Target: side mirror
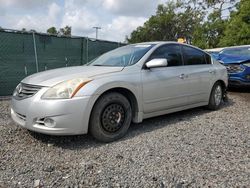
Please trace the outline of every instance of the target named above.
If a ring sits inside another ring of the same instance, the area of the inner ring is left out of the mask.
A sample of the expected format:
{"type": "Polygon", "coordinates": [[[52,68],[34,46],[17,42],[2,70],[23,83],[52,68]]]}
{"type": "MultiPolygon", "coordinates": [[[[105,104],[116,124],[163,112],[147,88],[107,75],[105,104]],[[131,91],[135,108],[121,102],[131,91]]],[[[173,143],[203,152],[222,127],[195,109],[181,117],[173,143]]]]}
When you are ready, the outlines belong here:
{"type": "Polygon", "coordinates": [[[169,66],[168,65],[167,59],[161,58],[157,59],[153,59],[146,63],[146,67],[149,68],[165,67],[169,66]]]}

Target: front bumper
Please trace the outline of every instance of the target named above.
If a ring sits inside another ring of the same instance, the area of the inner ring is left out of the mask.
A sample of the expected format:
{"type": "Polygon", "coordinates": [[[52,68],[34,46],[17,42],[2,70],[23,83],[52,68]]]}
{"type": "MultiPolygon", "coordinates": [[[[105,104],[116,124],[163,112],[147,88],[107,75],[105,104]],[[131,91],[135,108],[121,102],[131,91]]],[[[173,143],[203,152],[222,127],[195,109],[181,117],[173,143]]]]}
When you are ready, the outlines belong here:
{"type": "Polygon", "coordinates": [[[75,97],[71,99],[45,100],[41,99],[41,95],[44,93],[45,87],[38,92],[38,93],[31,97],[22,100],[18,100],[12,97],[11,108],[11,116],[14,121],[19,125],[32,131],[46,134],[55,135],[71,135],[86,134],[88,131],[88,126],[89,118],[91,110],[90,103],[90,96],[79,97],[75,97]],[[55,125],[52,127],[45,126],[42,121],[45,118],[49,118],[55,121],[55,125]]]}
{"type": "Polygon", "coordinates": [[[239,87],[244,86],[242,87],[246,86],[244,87],[250,87],[250,82],[243,81],[239,79],[230,79],[229,82],[229,87],[239,87]]]}
{"type": "Polygon", "coordinates": [[[229,74],[229,87],[246,86],[246,87],[250,86],[250,67],[245,67],[245,70],[244,71],[239,73],[235,73],[229,74]]]}

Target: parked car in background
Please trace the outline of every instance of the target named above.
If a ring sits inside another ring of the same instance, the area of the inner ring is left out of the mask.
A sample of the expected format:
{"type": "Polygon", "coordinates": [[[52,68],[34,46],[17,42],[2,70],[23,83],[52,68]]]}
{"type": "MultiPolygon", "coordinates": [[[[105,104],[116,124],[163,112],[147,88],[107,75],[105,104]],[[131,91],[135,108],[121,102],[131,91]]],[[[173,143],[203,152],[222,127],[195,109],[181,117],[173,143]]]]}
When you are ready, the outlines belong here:
{"type": "Polygon", "coordinates": [[[196,107],[201,106],[208,106],[209,109],[215,110],[219,108],[225,95],[228,82],[227,72],[225,67],[212,59],[210,55],[200,49],[189,45],[172,42],[150,42],[148,43],[133,44],[124,47],[118,48],[101,56],[85,66],[63,68],[37,73],[26,78],[16,87],[12,99],[11,116],[16,123],[32,131],[54,135],[68,135],[85,134],[89,132],[97,139],[104,142],[109,142],[122,137],[126,132],[132,122],[138,123],[147,118],[196,107]]]}
{"type": "Polygon", "coordinates": [[[223,48],[218,54],[219,55],[213,56],[213,57],[223,64],[227,68],[229,76],[229,86],[235,87],[236,86],[250,86],[250,45],[246,45],[244,46],[239,46],[223,48]]]}
{"type": "Polygon", "coordinates": [[[215,48],[213,49],[205,49],[205,51],[209,53],[211,56],[217,60],[219,56],[219,53],[225,48],[215,48]]]}

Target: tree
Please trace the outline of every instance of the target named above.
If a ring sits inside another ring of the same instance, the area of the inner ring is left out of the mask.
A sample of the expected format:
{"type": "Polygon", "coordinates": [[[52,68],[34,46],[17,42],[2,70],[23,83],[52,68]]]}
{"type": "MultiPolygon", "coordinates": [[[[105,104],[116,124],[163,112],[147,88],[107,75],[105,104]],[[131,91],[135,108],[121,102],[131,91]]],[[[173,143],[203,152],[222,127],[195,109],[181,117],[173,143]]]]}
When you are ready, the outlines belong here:
{"type": "Polygon", "coordinates": [[[58,33],[55,27],[49,27],[51,28],[47,29],[47,32],[48,34],[57,35],[58,33]]]}
{"type": "Polygon", "coordinates": [[[228,21],[224,19],[222,19],[220,10],[215,10],[208,16],[207,20],[196,28],[193,34],[193,44],[200,47],[201,48],[214,48],[219,46],[219,43],[221,39],[224,35],[224,31],[228,21]]]}
{"type": "Polygon", "coordinates": [[[219,47],[220,45],[220,41],[224,36],[224,31],[228,22],[228,20],[223,13],[227,10],[230,12],[233,10],[237,3],[234,3],[239,0],[204,0],[206,1],[200,0],[189,0],[189,3],[194,3],[193,7],[203,7],[201,8],[197,8],[205,12],[205,9],[211,9],[213,10],[210,14],[206,15],[206,16],[202,23],[195,28],[193,35],[193,44],[202,48],[212,48],[219,47]],[[227,4],[227,7],[223,6],[227,4]]]}
{"type": "Polygon", "coordinates": [[[191,40],[193,31],[197,24],[201,22],[203,18],[203,14],[200,10],[196,10],[189,6],[184,11],[180,11],[184,5],[182,1],[175,2],[171,1],[164,5],[160,4],[157,9],[156,15],[151,16],[148,21],[145,22],[143,26],[138,27],[135,31],[133,31],[127,41],[131,43],[148,41],[167,40],[177,40],[178,37],[184,37],[191,40]]]}
{"type": "Polygon", "coordinates": [[[65,26],[64,28],[60,28],[59,33],[60,34],[66,36],[71,36],[71,32],[72,28],[69,26],[65,26]]]}
{"type": "Polygon", "coordinates": [[[230,9],[234,7],[236,5],[233,3],[240,0],[188,0],[187,3],[188,6],[191,6],[189,5],[190,3],[193,8],[194,6],[194,9],[205,10],[209,8],[211,9],[212,7],[213,11],[217,11],[222,12],[224,10],[225,10],[223,6],[227,4],[227,5],[229,4],[234,5],[225,9],[230,9]]]}
{"type": "Polygon", "coordinates": [[[57,34],[64,36],[71,36],[71,32],[72,28],[69,26],[65,26],[64,28],[60,28],[58,32],[57,29],[54,27],[50,27],[48,30],[47,28],[47,32],[48,34],[59,35],[57,34]]]}
{"type": "Polygon", "coordinates": [[[232,12],[230,17],[229,22],[226,27],[224,34],[225,36],[221,39],[220,44],[222,46],[242,45],[246,44],[250,44],[250,17],[249,13],[250,7],[250,1],[248,0],[241,0],[237,7],[237,10],[234,12],[232,12]]]}
{"type": "MultiPolygon", "coordinates": [[[[225,10],[229,10],[229,12],[233,12],[234,8],[238,3],[234,4],[239,0],[179,0],[175,1],[171,1],[165,4],[162,4],[158,6],[156,14],[150,17],[149,20],[132,32],[130,36],[126,38],[128,42],[132,43],[139,42],[161,40],[172,40],[176,41],[178,37],[185,38],[187,42],[202,48],[213,48],[221,46],[222,44],[220,41],[227,35],[228,35],[225,31],[229,24],[228,18],[225,18],[223,13],[225,10]],[[208,13],[207,9],[212,10],[212,12],[208,13]]],[[[242,18],[246,23],[250,23],[250,16],[245,13],[246,15],[242,18]]],[[[237,27],[241,28],[239,25],[237,27]]],[[[233,13],[230,15],[234,15],[233,13]]],[[[248,0],[241,0],[246,1],[248,0]]]]}

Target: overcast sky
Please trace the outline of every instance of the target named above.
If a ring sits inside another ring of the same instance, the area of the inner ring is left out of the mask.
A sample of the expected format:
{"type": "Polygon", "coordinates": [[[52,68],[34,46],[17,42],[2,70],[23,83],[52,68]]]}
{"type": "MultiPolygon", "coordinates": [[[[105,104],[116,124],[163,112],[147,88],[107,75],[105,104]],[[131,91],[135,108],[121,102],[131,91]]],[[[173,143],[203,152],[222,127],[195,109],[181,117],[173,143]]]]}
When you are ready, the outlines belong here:
{"type": "Polygon", "coordinates": [[[95,37],[95,33],[94,26],[99,26],[102,28],[99,33],[99,38],[102,39],[114,41],[124,41],[126,35],[128,35],[135,29],[146,21],[151,15],[155,13],[158,4],[166,2],[168,0],[0,0],[0,26],[4,28],[17,29],[25,28],[29,30],[34,29],[39,32],[45,32],[49,27],[54,26],[57,28],[65,27],[67,25],[72,26],[72,35],[95,37]]]}

